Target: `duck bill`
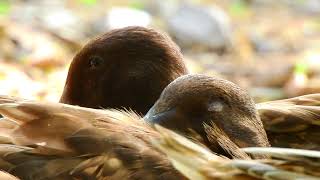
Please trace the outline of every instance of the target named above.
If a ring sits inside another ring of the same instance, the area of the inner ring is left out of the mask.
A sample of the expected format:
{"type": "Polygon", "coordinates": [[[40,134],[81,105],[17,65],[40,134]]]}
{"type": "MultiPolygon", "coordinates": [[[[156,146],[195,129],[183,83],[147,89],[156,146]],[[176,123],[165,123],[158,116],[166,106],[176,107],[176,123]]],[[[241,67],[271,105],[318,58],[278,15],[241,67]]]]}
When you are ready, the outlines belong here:
{"type": "MultiPolygon", "coordinates": [[[[198,140],[201,143],[205,145],[215,152],[224,155],[228,157],[233,157],[235,154],[225,151],[229,148],[228,144],[235,144],[235,147],[241,148],[242,147],[265,147],[269,146],[267,138],[264,130],[262,126],[258,123],[256,123],[256,118],[249,119],[246,117],[241,117],[239,116],[235,117],[231,115],[222,119],[217,117],[213,119],[209,119],[205,117],[194,117],[186,115],[180,111],[176,108],[173,108],[166,111],[161,112],[157,112],[154,108],[151,108],[144,118],[148,123],[153,124],[158,124],[164,127],[169,129],[183,134],[198,140]],[[221,132],[221,134],[216,134],[214,138],[210,138],[214,132],[221,132]],[[218,131],[213,130],[214,128],[218,128],[218,131]],[[221,141],[222,138],[228,141],[221,141]],[[212,132],[208,131],[208,128],[212,130],[212,132]],[[204,124],[207,124],[207,127],[205,128],[204,124]]],[[[237,157],[244,158],[241,155],[237,157]]]]}
{"type": "Polygon", "coordinates": [[[177,130],[181,128],[183,124],[181,120],[182,120],[183,115],[177,112],[176,108],[171,109],[163,112],[157,113],[155,112],[154,108],[151,108],[146,115],[145,114],[144,120],[151,124],[158,124],[169,129],[173,130],[177,130]]]}
{"type": "Polygon", "coordinates": [[[190,134],[191,131],[198,133],[198,134],[203,131],[203,127],[201,121],[199,120],[195,120],[191,117],[187,115],[177,108],[175,108],[169,109],[165,111],[159,112],[152,107],[143,119],[151,124],[158,124],[164,127],[174,131],[186,134],[190,134]]]}
{"type": "Polygon", "coordinates": [[[204,128],[203,122],[205,122],[206,121],[202,118],[194,118],[183,113],[177,109],[175,108],[162,112],[157,112],[152,108],[151,108],[144,118],[144,120],[151,124],[158,124],[164,127],[192,138],[192,139],[196,140],[210,148],[213,151],[218,153],[225,154],[222,149],[217,142],[209,142],[207,135],[204,128]]]}

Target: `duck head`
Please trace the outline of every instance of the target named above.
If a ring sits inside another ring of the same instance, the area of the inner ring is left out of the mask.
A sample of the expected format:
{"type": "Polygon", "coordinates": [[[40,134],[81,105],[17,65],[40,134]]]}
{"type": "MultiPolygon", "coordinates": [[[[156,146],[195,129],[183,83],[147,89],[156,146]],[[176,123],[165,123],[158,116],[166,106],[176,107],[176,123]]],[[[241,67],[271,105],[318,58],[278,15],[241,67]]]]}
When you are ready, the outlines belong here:
{"type": "Polygon", "coordinates": [[[142,27],[129,27],[110,31],[91,41],[80,50],[73,60],[70,66],[66,82],[60,102],[68,104],[76,105],[93,108],[129,108],[139,113],[145,114],[158,98],[164,88],[173,80],[182,75],[187,73],[179,47],[167,36],[154,30],[142,27]]]}
{"type": "Polygon", "coordinates": [[[225,133],[230,140],[240,147],[257,146],[269,146],[267,137],[261,121],[255,108],[255,104],[249,95],[243,90],[233,83],[222,79],[210,77],[203,75],[186,75],[176,79],[165,88],[160,97],[144,118],[146,121],[159,124],[167,128],[180,132],[184,134],[188,134],[192,131],[196,132],[200,137],[201,141],[212,150],[223,155],[228,155],[218,144],[218,142],[210,138],[210,128],[205,128],[206,125],[210,126],[214,124],[225,133]]]}

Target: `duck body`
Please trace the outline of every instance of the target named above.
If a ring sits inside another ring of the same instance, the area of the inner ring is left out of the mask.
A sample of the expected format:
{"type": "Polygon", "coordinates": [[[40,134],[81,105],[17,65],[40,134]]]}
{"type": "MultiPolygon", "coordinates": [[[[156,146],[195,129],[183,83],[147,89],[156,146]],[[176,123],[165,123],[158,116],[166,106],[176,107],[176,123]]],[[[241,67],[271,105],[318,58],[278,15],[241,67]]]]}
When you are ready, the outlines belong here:
{"type": "Polygon", "coordinates": [[[28,180],[49,179],[184,179],[266,179],[270,180],[300,178],[319,179],[319,175],[316,169],[318,165],[320,156],[319,152],[290,149],[264,148],[247,148],[242,151],[249,153],[268,155],[279,158],[281,160],[265,159],[261,160],[241,159],[230,159],[217,155],[198,143],[157,125],[153,127],[149,125],[134,113],[114,110],[99,110],[63,104],[28,101],[22,101],[0,96],[0,113],[6,117],[0,121],[1,133],[2,137],[6,135],[13,144],[5,144],[1,138],[0,151],[0,169],[5,172],[0,173],[0,177],[8,177],[15,180],[19,178],[28,180]]]}
{"type": "Polygon", "coordinates": [[[152,148],[150,138],[159,136],[151,127],[145,125],[138,115],[132,113],[114,110],[98,110],[62,104],[52,103],[44,103],[25,101],[20,102],[1,104],[0,111],[6,117],[1,121],[2,135],[9,138],[12,144],[0,144],[1,169],[21,179],[28,180],[51,179],[165,179],[183,179],[183,176],[174,169],[162,153],[156,151],[152,148]]]}
{"type": "Polygon", "coordinates": [[[260,103],[256,105],[268,135],[271,145],[275,147],[294,148],[316,150],[320,151],[320,125],[319,121],[320,115],[320,94],[310,94],[308,95],[300,96],[288,99],[260,103]]]}

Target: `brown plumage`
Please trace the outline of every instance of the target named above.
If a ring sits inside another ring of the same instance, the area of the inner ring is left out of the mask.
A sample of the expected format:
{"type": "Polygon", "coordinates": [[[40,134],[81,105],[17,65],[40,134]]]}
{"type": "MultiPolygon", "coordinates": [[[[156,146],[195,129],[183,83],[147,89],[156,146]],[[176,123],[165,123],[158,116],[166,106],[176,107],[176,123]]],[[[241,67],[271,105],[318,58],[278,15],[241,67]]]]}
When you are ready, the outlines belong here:
{"type": "Polygon", "coordinates": [[[243,180],[254,179],[277,180],[296,180],[301,179],[316,180],[320,180],[320,174],[319,170],[320,164],[320,152],[307,150],[281,148],[265,147],[252,147],[241,149],[248,153],[269,156],[273,157],[274,159],[253,160],[247,159],[248,160],[229,159],[223,158],[192,142],[184,137],[166,129],[160,127],[156,127],[157,131],[161,134],[160,138],[153,141],[153,145],[166,154],[168,159],[171,161],[174,167],[190,179],[204,180],[207,179],[243,180]]]}
{"type": "Polygon", "coordinates": [[[260,103],[256,105],[268,135],[271,145],[277,147],[286,147],[295,148],[316,150],[320,150],[320,94],[312,94],[308,95],[288,99],[260,103]]]}
{"type": "MultiPolygon", "coordinates": [[[[0,114],[4,114],[4,119],[0,123],[0,135],[7,138],[3,142],[11,141],[12,145],[0,144],[0,168],[22,179],[68,179],[72,178],[115,179],[180,179],[184,178],[179,172],[175,170],[166,155],[154,147],[152,143],[155,139],[159,139],[161,135],[135,113],[115,110],[98,110],[64,104],[26,101],[4,97],[0,97],[0,114]]],[[[203,142],[213,150],[218,153],[236,158],[249,159],[249,156],[237,147],[256,146],[268,146],[268,142],[264,131],[255,111],[253,103],[247,94],[232,83],[225,80],[199,75],[186,75],[172,82],[164,91],[155,105],[150,111],[148,120],[156,120],[155,116],[162,114],[161,119],[165,122],[181,122],[181,117],[186,117],[183,128],[194,128],[194,132],[200,134],[200,138],[192,137],[203,142]],[[180,116],[167,116],[166,112],[174,112],[180,116]]]]}
{"type": "Polygon", "coordinates": [[[152,29],[134,26],[110,31],[91,41],[81,49],[79,53],[74,58],[69,69],[68,75],[63,93],[60,102],[68,104],[76,105],[93,108],[129,108],[139,113],[145,114],[158,98],[164,88],[172,81],[178,77],[187,73],[183,58],[179,48],[167,35],[158,32],[152,29]]]}
{"type": "Polygon", "coordinates": [[[98,110],[85,108],[63,104],[53,103],[45,103],[26,101],[18,101],[11,103],[5,103],[0,105],[0,113],[6,117],[0,121],[1,135],[9,138],[13,144],[0,144],[0,168],[4,171],[8,172],[24,180],[55,179],[157,179],[183,179],[183,176],[174,169],[169,161],[165,158],[164,154],[157,151],[151,146],[150,139],[158,137],[158,134],[150,127],[145,124],[136,114],[128,112],[113,110],[98,110]]]}
{"type": "MultiPolygon", "coordinates": [[[[257,154],[269,155],[279,158],[279,160],[230,160],[212,153],[207,149],[175,133],[160,127],[152,128],[148,126],[133,113],[113,110],[97,110],[62,104],[19,101],[13,100],[11,104],[8,97],[0,97],[0,112],[5,115],[7,119],[0,121],[1,134],[9,136],[16,145],[0,144],[0,168],[24,180],[43,179],[185,179],[180,173],[191,179],[266,179],[271,180],[300,178],[319,179],[320,174],[317,170],[320,160],[319,152],[266,148],[259,149],[245,148],[245,152],[257,154]],[[9,117],[13,121],[7,121],[9,117]],[[2,99],[6,100],[2,104],[2,99]],[[23,146],[27,144],[32,146],[23,146]]],[[[0,177],[8,175],[0,173],[0,177]]]]}
{"type": "Polygon", "coordinates": [[[201,142],[215,152],[226,155],[230,157],[234,156],[240,158],[245,158],[241,155],[234,155],[232,151],[228,152],[229,147],[223,147],[221,144],[227,145],[230,140],[240,147],[260,146],[264,147],[269,146],[267,136],[256,110],[255,105],[250,96],[236,85],[228,81],[203,75],[188,75],[178,78],[166,87],[159,99],[146,115],[145,119],[150,122],[159,124],[172,130],[184,133],[184,134],[193,135],[193,132],[200,135],[201,142]]]}

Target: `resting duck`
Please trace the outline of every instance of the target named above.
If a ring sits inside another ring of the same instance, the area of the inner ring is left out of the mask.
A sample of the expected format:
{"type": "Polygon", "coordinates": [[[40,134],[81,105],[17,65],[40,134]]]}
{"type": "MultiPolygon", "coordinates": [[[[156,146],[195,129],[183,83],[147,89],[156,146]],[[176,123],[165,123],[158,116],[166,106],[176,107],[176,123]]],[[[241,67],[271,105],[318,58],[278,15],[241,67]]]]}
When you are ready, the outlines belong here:
{"type": "MultiPolygon", "coordinates": [[[[145,114],[158,98],[162,90],[172,81],[178,77],[188,73],[178,46],[166,35],[158,32],[152,29],[134,26],[110,31],[96,38],[83,47],[74,58],[69,69],[68,75],[60,102],[63,103],[94,108],[120,108],[131,109],[140,114],[145,114]]],[[[262,103],[257,104],[256,107],[270,139],[272,146],[303,148],[320,150],[319,134],[320,130],[319,123],[317,124],[319,108],[315,107],[320,103],[318,94],[285,100],[262,103]],[[287,132],[292,132],[289,136],[287,132]],[[300,142],[304,142],[303,146],[300,142]],[[300,125],[296,126],[298,122],[300,125]]],[[[175,125],[184,124],[180,122],[175,125]]]]}
{"type": "Polygon", "coordinates": [[[203,75],[186,75],[177,79],[168,85],[164,90],[159,99],[146,115],[145,120],[149,122],[158,124],[172,130],[180,132],[189,135],[200,135],[201,142],[215,152],[228,156],[235,152],[224,152],[229,148],[224,148],[218,144],[223,142],[232,141],[239,147],[259,146],[265,147],[269,145],[265,130],[256,110],[254,102],[248,94],[238,86],[228,81],[203,75]]]}
{"type": "MultiPolygon", "coordinates": [[[[145,114],[158,98],[162,90],[172,81],[178,77],[188,73],[178,46],[166,35],[158,32],[152,29],[141,27],[129,27],[110,31],[89,42],[74,58],[71,64],[63,93],[60,102],[75,105],[94,108],[122,108],[131,109],[140,114],[145,114]]],[[[320,150],[319,133],[320,128],[305,118],[312,115],[317,118],[314,113],[310,113],[310,104],[307,108],[300,108],[302,104],[299,105],[300,113],[294,110],[288,110],[284,111],[284,103],[288,107],[293,107],[296,100],[290,100],[280,101],[257,104],[257,108],[260,114],[266,130],[273,146],[290,147],[302,148],[297,142],[306,141],[308,145],[304,144],[304,148],[320,150]],[[297,116],[303,121],[303,125],[302,129],[296,130],[294,136],[288,136],[286,131],[293,131],[288,126],[294,127],[297,118],[285,118],[280,123],[279,119],[279,115],[288,117],[297,116]]],[[[317,111],[316,109],[312,107],[312,112],[317,111]]],[[[314,94],[311,98],[315,98],[314,94]]]]}
{"type": "Polygon", "coordinates": [[[188,72],[184,63],[182,55],[178,46],[166,35],[152,29],[135,26],[112,30],[92,40],[80,50],[74,58],[70,66],[63,93],[59,102],[74,105],[78,105],[83,107],[98,108],[121,108],[132,109],[138,113],[145,114],[158,98],[163,89],[172,81],[178,77],[188,72]]]}
{"type": "Polygon", "coordinates": [[[3,138],[0,147],[0,168],[5,171],[22,179],[111,179],[185,179],[183,175],[174,168],[165,153],[155,148],[153,141],[161,139],[161,133],[154,129],[152,125],[147,122],[158,122],[169,127],[171,121],[180,123],[183,117],[187,118],[181,132],[186,133],[190,136],[200,134],[192,139],[202,141],[215,152],[232,157],[246,159],[250,158],[247,154],[240,150],[238,146],[242,147],[253,146],[269,146],[267,138],[250,97],[234,84],[225,80],[199,75],[187,75],[176,79],[165,89],[157,102],[150,110],[146,117],[146,121],[131,111],[115,110],[101,110],[56,103],[50,103],[31,101],[23,101],[4,96],[0,96],[0,113],[5,117],[0,122],[0,134],[3,138]],[[194,127],[194,135],[187,129],[194,127]],[[9,141],[13,144],[4,144],[9,141]]]}

